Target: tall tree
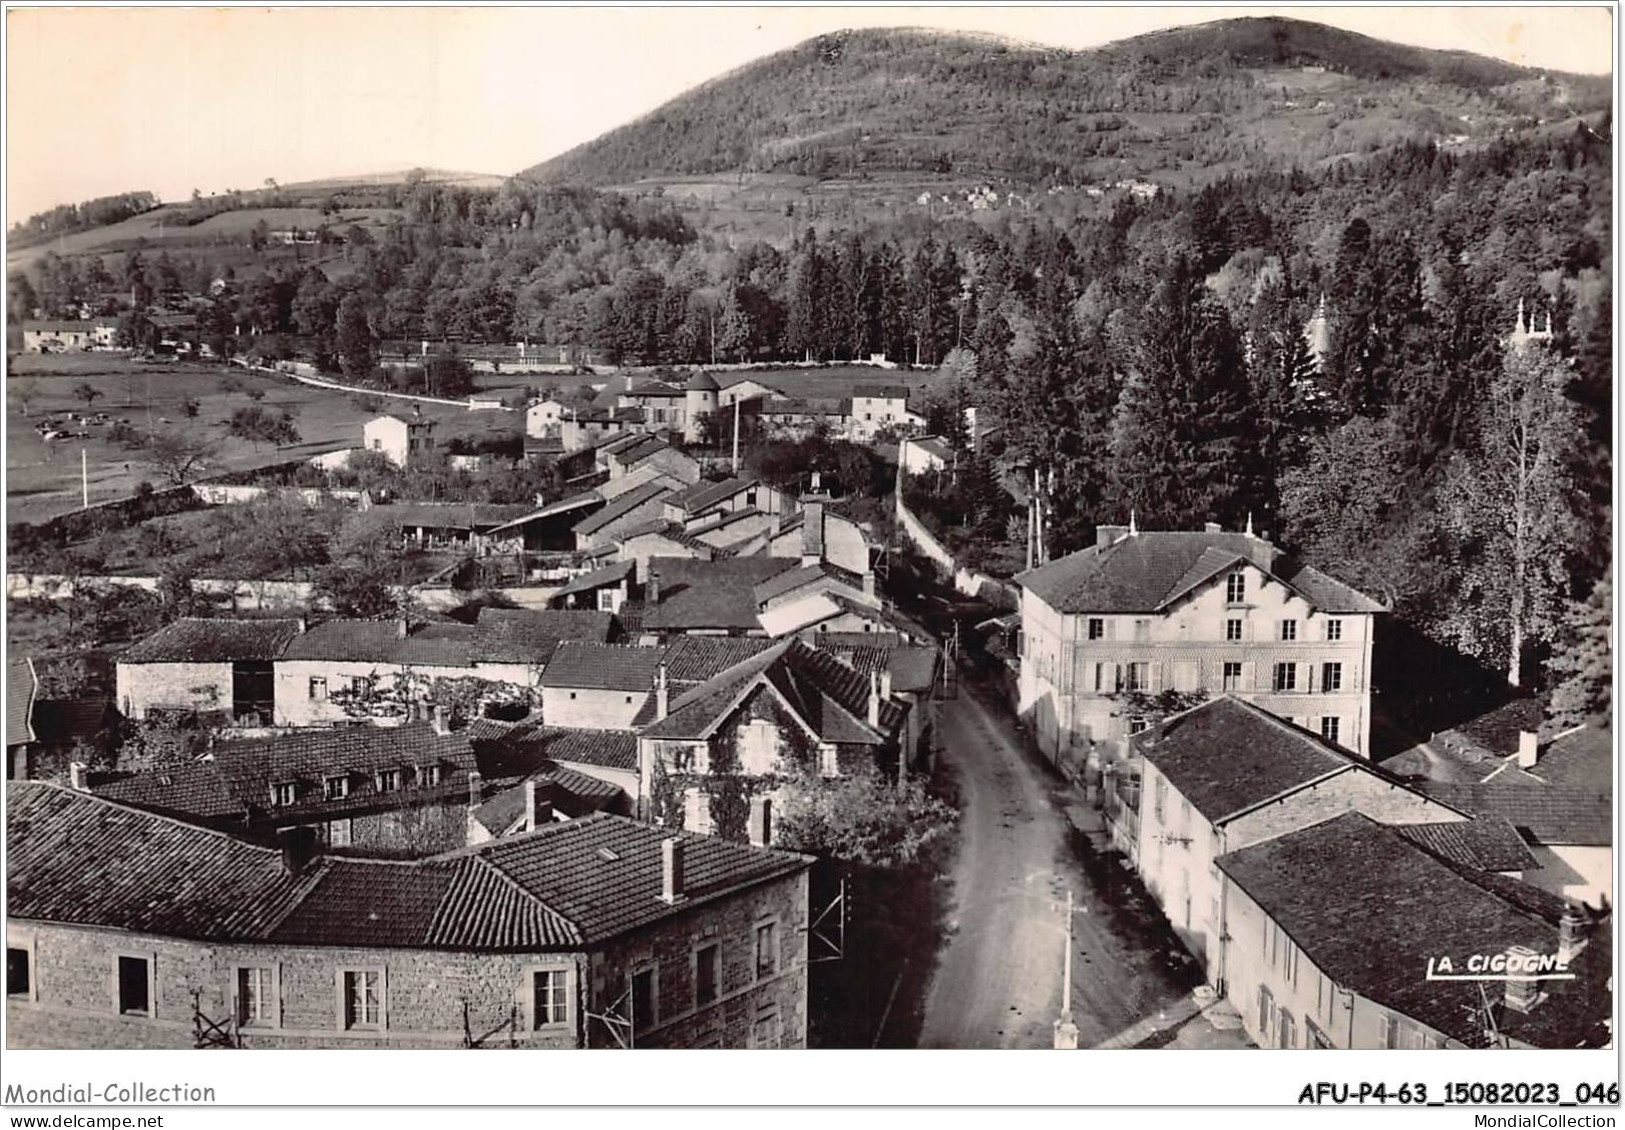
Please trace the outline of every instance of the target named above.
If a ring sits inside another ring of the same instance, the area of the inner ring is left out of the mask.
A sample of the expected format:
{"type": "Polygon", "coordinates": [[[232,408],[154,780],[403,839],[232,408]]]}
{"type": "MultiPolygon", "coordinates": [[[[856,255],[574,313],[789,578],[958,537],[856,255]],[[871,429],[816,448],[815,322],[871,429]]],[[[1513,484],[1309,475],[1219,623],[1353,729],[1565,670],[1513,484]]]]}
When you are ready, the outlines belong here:
{"type": "Polygon", "coordinates": [[[1454,456],[1443,492],[1444,517],[1462,541],[1465,570],[1463,594],[1469,620],[1462,625],[1463,644],[1485,659],[1505,665],[1509,685],[1521,686],[1529,643],[1551,639],[1568,589],[1566,561],[1578,540],[1571,453],[1581,434],[1578,414],[1566,391],[1573,374],[1565,363],[1544,347],[1509,348],[1478,409],[1471,448],[1454,456]]]}
{"type": "Polygon", "coordinates": [[[368,316],[367,304],[359,293],[353,292],[345,296],[338,308],[336,326],[337,346],[340,364],[345,375],[353,379],[371,378],[377,367],[376,343],[368,316]]]}

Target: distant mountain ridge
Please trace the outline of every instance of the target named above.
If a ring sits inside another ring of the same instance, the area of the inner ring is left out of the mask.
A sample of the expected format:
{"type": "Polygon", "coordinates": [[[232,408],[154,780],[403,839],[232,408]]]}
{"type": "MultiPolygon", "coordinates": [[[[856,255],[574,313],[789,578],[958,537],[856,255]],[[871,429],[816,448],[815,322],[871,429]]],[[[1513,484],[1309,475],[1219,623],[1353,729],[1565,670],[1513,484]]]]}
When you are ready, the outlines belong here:
{"type": "Polygon", "coordinates": [[[1429,137],[1475,138],[1609,105],[1608,79],[1544,73],[1482,56],[1406,46],[1315,23],[1273,17],[1236,19],[1164,30],[1084,51],[923,29],[843,31],[817,37],[708,81],[637,120],[518,174],[539,182],[605,186],[658,177],[736,172],[787,173],[824,179],[905,172],[1035,183],[1073,183],[1125,175],[1201,176],[1260,159],[1307,162],[1429,137]]]}

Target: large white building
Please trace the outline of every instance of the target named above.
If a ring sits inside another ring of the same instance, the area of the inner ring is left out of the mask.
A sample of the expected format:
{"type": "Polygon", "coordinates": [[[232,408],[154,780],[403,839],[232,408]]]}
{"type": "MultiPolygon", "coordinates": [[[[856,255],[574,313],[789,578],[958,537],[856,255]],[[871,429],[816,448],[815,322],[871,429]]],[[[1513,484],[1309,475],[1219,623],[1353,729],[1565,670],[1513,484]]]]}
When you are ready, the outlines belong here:
{"type": "Polygon", "coordinates": [[[1175,692],[1236,695],[1360,755],[1369,754],[1371,661],[1374,619],[1385,607],[1335,579],[1289,558],[1267,541],[1250,533],[1225,533],[1212,523],[1203,532],[1140,532],[1116,526],[1100,526],[1096,545],[1019,575],[1021,623],[1019,709],[1032,722],[1043,750],[1053,753],[1120,741],[1149,723],[1136,712],[1136,695],[1175,692]]]}

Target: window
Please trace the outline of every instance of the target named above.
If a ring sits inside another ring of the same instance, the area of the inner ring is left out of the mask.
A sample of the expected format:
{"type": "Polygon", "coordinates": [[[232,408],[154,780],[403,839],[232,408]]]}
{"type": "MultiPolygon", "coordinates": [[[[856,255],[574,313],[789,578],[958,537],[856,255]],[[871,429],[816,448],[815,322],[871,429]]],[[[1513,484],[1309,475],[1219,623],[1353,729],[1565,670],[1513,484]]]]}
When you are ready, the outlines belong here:
{"type": "Polygon", "coordinates": [[[1335,619],[1328,619],[1325,623],[1325,639],[1329,642],[1337,642],[1342,640],[1342,620],[1333,618],[1335,619]]]}
{"type": "Polygon", "coordinates": [[[632,1018],[635,1031],[644,1031],[656,1024],[658,1020],[657,1009],[656,979],[657,973],[653,966],[634,973],[632,984],[632,1018]]]}
{"type": "Polygon", "coordinates": [[[1323,693],[1334,693],[1342,690],[1342,664],[1338,662],[1328,662],[1322,664],[1322,670],[1321,689],[1323,693]]]}
{"type": "Polygon", "coordinates": [[[151,985],[150,976],[151,964],[148,958],[120,955],[117,959],[117,999],[118,1009],[121,1014],[151,1015],[151,985]]]}
{"type": "Polygon", "coordinates": [[[330,800],[343,799],[349,795],[349,779],[347,775],[336,775],[325,778],[324,783],[324,791],[325,799],[330,800]]]}
{"type": "Polygon", "coordinates": [[[1274,670],[1272,687],[1276,692],[1291,691],[1296,690],[1296,665],[1292,663],[1278,663],[1274,665],[1274,670]]]}
{"type": "Polygon", "coordinates": [[[1231,618],[1226,620],[1226,631],[1225,638],[1227,642],[1238,642],[1242,640],[1242,631],[1243,621],[1238,618],[1231,618]]]}
{"type": "Polygon", "coordinates": [[[327,828],[327,842],[329,847],[333,848],[350,846],[352,842],[352,822],[348,819],[328,821],[327,828]]]}
{"type": "Polygon", "coordinates": [[[696,1007],[714,1004],[718,998],[721,977],[720,946],[714,943],[703,947],[696,952],[695,963],[696,1007]]]}
{"type": "Polygon", "coordinates": [[[1400,1027],[1398,1018],[1390,1014],[1383,1017],[1383,1041],[1382,1045],[1384,1049],[1395,1049],[1400,1047],[1400,1027]]]}
{"type": "Polygon", "coordinates": [[[1320,719],[1320,732],[1322,737],[1329,742],[1338,743],[1340,739],[1340,718],[1336,716],[1325,716],[1320,719]]]}
{"type": "Polygon", "coordinates": [[[1222,673],[1222,689],[1226,692],[1235,692],[1241,690],[1242,676],[1242,662],[1224,662],[1222,673]]]}
{"type": "Polygon", "coordinates": [[[325,677],[310,677],[308,685],[308,697],[312,700],[327,700],[327,681],[325,677]]]}
{"type": "Polygon", "coordinates": [[[615,611],[614,604],[617,590],[605,588],[597,591],[597,611],[615,611]]]}
{"type": "Polygon", "coordinates": [[[573,701],[577,699],[577,694],[574,690],[569,693],[569,699],[573,701]]]}
{"type": "Polygon", "coordinates": [[[421,787],[427,788],[437,786],[442,782],[442,766],[436,762],[431,764],[423,765],[418,768],[418,782],[421,787]]]}
{"type": "Polygon", "coordinates": [[[1278,1016],[1278,1024],[1279,1032],[1278,1047],[1285,1049],[1295,1048],[1296,1044],[1295,1021],[1289,1012],[1282,1010],[1278,1016]]]}
{"type": "Polygon", "coordinates": [[[1266,1035],[1270,1029],[1274,1008],[1272,995],[1267,987],[1260,985],[1258,992],[1258,1029],[1261,1036],[1266,1035]]]}
{"type": "Polygon", "coordinates": [[[1134,735],[1144,732],[1148,727],[1148,720],[1142,716],[1135,716],[1130,719],[1129,724],[1129,734],[1134,735]]]}
{"type": "Polygon", "coordinates": [[[236,1012],[238,1024],[242,1026],[274,1026],[276,1022],[276,1010],[277,996],[275,984],[275,970],[270,967],[238,967],[236,988],[237,998],[236,1012]]]}
{"type": "Polygon", "coordinates": [[[377,788],[379,792],[389,792],[398,791],[401,786],[401,771],[397,769],[382,769],[377,772],[377,788]]]}
{"type": "Polygon", "coordinates": [[[383,444],[381,438],[374,438],[372,442],[372,446],[374,450],[383,450],[383,444]]]}
{"type": "Polygon", "coordinates": [[[755,966],[758,979],[775,975],[778,971],[779,958],[778,924],[775,920],[757,924],[755,936],[756,944],[755,966]]]}
{"type": "Polygon", "coordinates": [[[1147,641],[1150,637],[1150,620],[1141,618],[1134,621],[1133,626],[1134,639],[1137,641],[1147,641]]]}
{"type": "Polygon", "coordinates": [[[274,783],[271,787],[273,806],[284,807],[294,805],[297,799],[297,785],[293,782],[274,783]]]}
{"type": "Polygon", "coordinates": [[[347,1030],[383,1028],[382,969],[356,969],[341,971],[342,1027],[347,1030]]]}
{"type": "Polygon", "coordinates": [[[8,946],[6,962],[6,991],[8,996],[30,997],[33,995],[31,973],[31,955],[27,949],[8,946]]]}
{"type": "Polygon", "coordinates": [[[1245,574],[1241,572],[1233,572],[1226,577],[1226,603],[1232,605],[1244,603],[1246,592],[1246,583],[1245,574]]]}
{"type": "Polygon", "coordinates": [[[1131,692],[1146,691],[1150,689],[1149,662],[1132,662],[1127,665],[1127,690],[1131,692]]]}
{"type": "Polygon", "coordinates": [[[568,1023],[568,971],[563,969],[532,971],[531,1000],[533,1030],[552,1025],[560,1025],[568,1023]]]}
{"type": "Polygon", "coordinates": [[[366,694],[368,687],[368,680],[366,676],[357,675],[350,678],[350,687],[351,693],[359,695],[366,694]]]}
{"type": "Polygon", "coordinates": [[[1153,809],[1155,817],[1160,824],[1163,820],[1163,812],[1167,788],[1166,779],[1159,775],[1155,780],[1153,809]]]}
{"type": "Polygon", "coordinates": [[[1296,641],[1298,625],[1296,619],[1283,619],[1279,625],[1279,637],[1281,641],[1286,642],[1296,641]]]}
{"type": "Polygon", "coordinates": [[[781,1047],[781,1029],[779,1015],[776,1008],[760,1014],[754,1019],[751,1031],[749,1046],[754,1049],[768,1049],[781,1047]]]}
{"type": "Polygon", "coordinates": [[[1329,1037],[1316,1025],[1311,1021],[1306,1021],[1307,1047],[1314,1049],[1332,1049],[1333,1045],[1329,1037]]]}
{"type": "Polygon", "coordinates": [[[1105,639],[1105,624],[1103,618],[1090,618],[1087,623],[1087,638],[1092,641],[1105,639]]]}

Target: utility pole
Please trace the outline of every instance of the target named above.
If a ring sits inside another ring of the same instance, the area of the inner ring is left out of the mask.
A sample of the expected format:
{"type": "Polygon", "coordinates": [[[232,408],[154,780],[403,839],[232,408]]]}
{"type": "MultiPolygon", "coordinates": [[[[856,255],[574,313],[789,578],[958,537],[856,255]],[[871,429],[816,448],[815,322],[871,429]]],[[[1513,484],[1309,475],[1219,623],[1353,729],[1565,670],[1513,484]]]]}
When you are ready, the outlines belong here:
{"type": "Polygon", "coordinates": [[[1066,907],[1066,935],[1064,957],[1063,995],[1060,1014],[1054,1025],[1054,1048],[1064,1050],[1075,1050],[1078,1046],[1078,1029],[1072,1017],[1071,1005],[1072,989],[1072,962],[1073,940],[1072,930],[1073,908],[1073,894],[1069,886],[1066,907]]]}
{"type": "Polygon", "coordinates": [[[732,446],[732,474],[737,477],[740,465],[739,460],[739,439],[741,404],[741,398],[736,394],[734,401],[734,412],[732,446]]]}
{"type": "Polygon", "coordinates": [[[88,458],[86,449],[82,447],[81,452],[82,486],[82,509],[88,509],[88,458]]]}

